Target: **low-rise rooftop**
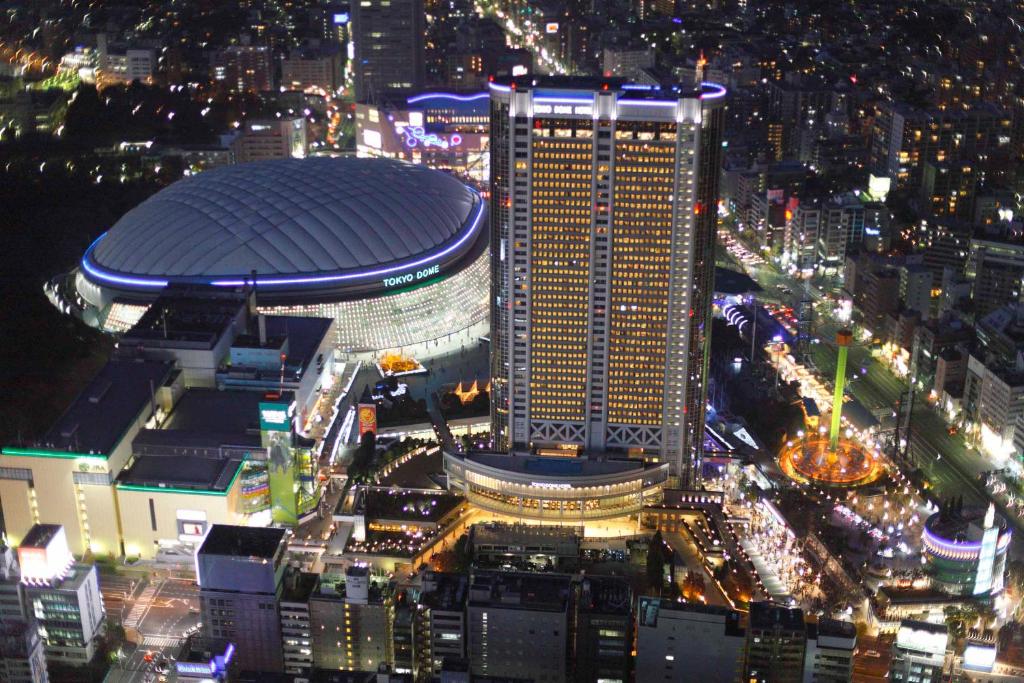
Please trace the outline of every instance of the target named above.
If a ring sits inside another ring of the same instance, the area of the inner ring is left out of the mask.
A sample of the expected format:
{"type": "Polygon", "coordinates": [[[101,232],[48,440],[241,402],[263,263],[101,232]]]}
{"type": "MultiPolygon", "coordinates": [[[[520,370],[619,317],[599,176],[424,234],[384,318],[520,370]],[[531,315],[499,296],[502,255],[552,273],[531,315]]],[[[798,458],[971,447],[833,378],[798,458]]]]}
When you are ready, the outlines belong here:
{"type": "Polygon", "coordinates": [[[570,587],[569,577],[565,576],[523,573],[510,573],[478,572],[473,575],[469,593],[471,605],[491,605],[497,608],[520,608],[538,611],[565,611],[570,587]]]}
{"type": "Polygon", "coordinates": [[[110,455],[142,412],[152,410],[153,392],[165,384],[175,371],[170,362],[135,359],[114,358],[107,363],[77,397],[36,446],[49,450],[89,454],[110,455]]]}
{"type": "Polygon", "coordinates": [[[267,559],[273,559],[286,534],[285,529],[271,528],[249,527],[230,525],[214,524],[209,531],[198,552],[201,555],[214,555],[238,557],[253,557],[267,559]]]}
{"type": "Polygon", "coordinates": [[[148,489],[187,490],[215,493],[226,493],[243,465],[240,458],[214,458],[190,455],[176,456],[152,455],[137,457],[129,468],[122,471],[117,479],[119,488],[143,487],[148,489]]]}
{"type": "Polygon", "coordinates": [[[25,548],[36,548],[45,549],[62,528],[60,524],[34,524],[21,542],[20,547],[25,548]]]}

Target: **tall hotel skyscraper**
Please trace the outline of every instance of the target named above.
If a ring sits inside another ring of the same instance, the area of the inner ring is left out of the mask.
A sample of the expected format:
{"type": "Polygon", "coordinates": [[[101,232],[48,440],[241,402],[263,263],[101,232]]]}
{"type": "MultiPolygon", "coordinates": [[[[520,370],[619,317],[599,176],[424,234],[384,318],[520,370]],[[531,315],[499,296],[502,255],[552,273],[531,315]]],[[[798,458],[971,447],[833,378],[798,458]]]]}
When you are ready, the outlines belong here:
{"type": "Polygon", "coordinates": [[[524,77],[491,84],[492,431],[497,449],[521,451],[534,447],[580,446],[590,452],[616,452],[668,462],[685,485],[699,480],[705,406],[724,89],[707,83],[692,92],[678,86],[651,87],[611,80],[524,77]]]}

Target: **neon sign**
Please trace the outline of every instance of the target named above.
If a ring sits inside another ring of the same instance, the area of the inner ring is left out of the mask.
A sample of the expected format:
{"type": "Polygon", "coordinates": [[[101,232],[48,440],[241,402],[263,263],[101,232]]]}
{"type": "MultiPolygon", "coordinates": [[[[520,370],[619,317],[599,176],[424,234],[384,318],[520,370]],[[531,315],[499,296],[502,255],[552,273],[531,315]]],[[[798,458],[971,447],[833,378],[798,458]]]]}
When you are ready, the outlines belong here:
{"type": "Polygon", "coordinates": [[[440,268],[439,263],[432,266],[415,271],[392,277],[384,278],[382,283],[387,287],[391,287],[406,284],[428,278],[440,273],[440,268]]]}
{"type": "Polygon", "coordinates": [[[420,145],[424,147],[438,147],[442,149],[458,146],[462,143],[462,136],[456,132],[447,138],[431,133],[426,133],[422,126],[409,126],[402,129],[405,136],[405,145],[411,149],[420,145]]]}

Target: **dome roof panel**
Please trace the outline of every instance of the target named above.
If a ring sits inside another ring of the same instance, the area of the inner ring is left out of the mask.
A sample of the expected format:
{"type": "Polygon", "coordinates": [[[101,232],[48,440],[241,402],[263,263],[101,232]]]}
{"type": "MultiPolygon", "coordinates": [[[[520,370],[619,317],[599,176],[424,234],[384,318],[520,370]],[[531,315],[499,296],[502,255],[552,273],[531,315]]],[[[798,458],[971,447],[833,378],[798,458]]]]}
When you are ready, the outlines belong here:
{"type": "Polygon", "coordinates": [[[433,250],[452,240],[469,221],[476,201],[474,193],[453,177],[425,167],[392,160],[320,157],[269,161],[223,167],[204,172],[171,185],[122,216],[88,256],[99,267],[119,274],[165,278],[247,276],[255,269],[260,276],[339,273],[398,262],[433,250]]]}

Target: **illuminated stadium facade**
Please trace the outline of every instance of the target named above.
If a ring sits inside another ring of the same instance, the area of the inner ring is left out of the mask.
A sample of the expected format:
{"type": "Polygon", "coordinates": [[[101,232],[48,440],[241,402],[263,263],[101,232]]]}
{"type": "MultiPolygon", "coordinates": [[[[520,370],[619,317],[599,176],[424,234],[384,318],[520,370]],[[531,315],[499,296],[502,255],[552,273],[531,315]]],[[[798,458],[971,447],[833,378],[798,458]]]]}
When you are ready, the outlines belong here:
{"type": "Polygon", "coordinates": [[[173,184],[133,209],[88,248],[76,270],[47,284],[47,293],[56,306],[108,331],[124,331],[136,321],[166,285],[180,285],[238,289],[255,285],[259,308],[269,313],[324,316],[337,320],[337,346],[341,351],[366,352],[402,348],[429,355],[429,343],[462,332],[471,335],[486,334],[488,309],[487,206],[480,194],[451,176],[422,166],[384,159],[314,158],[274,160],[214,169],[173,184]]]}

